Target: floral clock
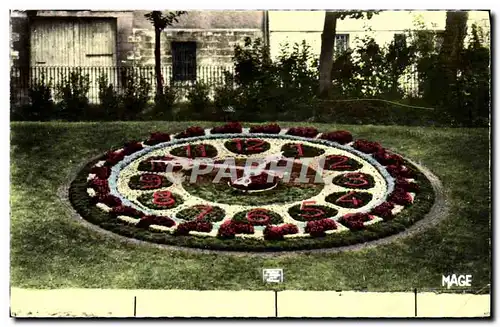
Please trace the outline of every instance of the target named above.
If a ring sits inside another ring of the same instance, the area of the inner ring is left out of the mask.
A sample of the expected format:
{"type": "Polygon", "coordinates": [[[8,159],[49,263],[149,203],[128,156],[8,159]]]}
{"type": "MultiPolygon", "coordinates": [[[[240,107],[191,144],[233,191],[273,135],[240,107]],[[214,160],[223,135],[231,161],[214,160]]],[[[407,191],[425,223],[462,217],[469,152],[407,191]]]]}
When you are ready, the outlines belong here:
{"type": "Polygon", "coordinates": [[[191,127],[177,134],[156,132],[143,142],[131,141],[91,162],[78,175],[70,186],[70,200],[77,211],[87,220],[104,228],[129,237],[160,243],[192,247],[229,250],[264,251],[339,247],[376,239],[400,232],[425,215],[432,205],[434,195],[429,180],[412,164],[402,157],[385,149],[378,143],[362,139],[354,140],[350,132],[344,131],[321,133],[313,127],[282,128],[276,124],[244,128],[237,122],[209,129],[191,127]]]}

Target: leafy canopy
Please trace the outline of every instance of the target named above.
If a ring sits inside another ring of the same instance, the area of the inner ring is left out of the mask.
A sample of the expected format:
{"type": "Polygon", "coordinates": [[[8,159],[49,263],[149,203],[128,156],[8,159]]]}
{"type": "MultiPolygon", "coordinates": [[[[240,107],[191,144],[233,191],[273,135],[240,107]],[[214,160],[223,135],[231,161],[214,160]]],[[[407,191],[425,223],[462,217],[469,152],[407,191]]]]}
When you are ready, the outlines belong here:
{"type": "Polygon", "coordinates": [[[181,15],[186,14],[186,11],[175,11],[164,14],[160,11],[152,11],[144,15],[153,25],[156,29],[160,30],[160,31],[164,29],[168,26],[171,26],[174,22],[178,22],[178,19],[181,15]]]}

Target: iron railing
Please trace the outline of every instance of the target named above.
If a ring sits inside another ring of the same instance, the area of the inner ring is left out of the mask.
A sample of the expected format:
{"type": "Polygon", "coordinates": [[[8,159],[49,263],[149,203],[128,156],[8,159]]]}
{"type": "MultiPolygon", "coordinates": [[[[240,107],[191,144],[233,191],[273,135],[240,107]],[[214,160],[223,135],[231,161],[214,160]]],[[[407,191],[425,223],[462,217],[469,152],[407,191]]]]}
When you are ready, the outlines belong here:
{"type": "MultiPolygon", "coordinates": [[[[99,103],[99,77],[104,76],[117,92],[121,93],[125,90],[128,78],[132,76],[136,81],[142,79],[150,85],[150,97],[153,102],[156,86],[156,80],[154,66],[101,66],[97,67],[89,66],[76,67],[60,66],[36,66],[26,67],[12,66],[10,86],[11,98],[11,106],[29,104],[28,90],[36,83],[44,79],[45,83],[50,83],[54,99],[58,100],[55,93],[57,85],[68,79],[71,73],[75,72],[82,76],[88,76],[89,82],[89,89],[87,96],[91,103],[99,103]]],[[[163,84],[174,86],[178,89],[187,91],[197,82],[204,82],[212,89],[225,83],[225,72],[234,75],[234,66],[197,66],[195,74],[190,70],[183,71],[178,69],[174,70],[172,65],[163,65],[162,70],[163,84]]],[[[406,96],[418,97],[418,77],[416,71],[411,71],[400,78],[399,82],[406,96]]]]}
{"type": "MultiPolygon", "coordinates": [[[[117,92],[121,93],[125,90],[127,83],[127,77],[133,76],[136,81],[142,79],[151,85],[150,95],[153,100],[156,87],[156,78],[154,66],[125,66],[121,67],[115,66],[103,66],[95,67],[89,66],[83,67],[53,66],[42,66],[20,67],[13,66],[11,69],[11,79],[10,83],[11,97],[11,103],[18,104],[25,104],[29,102],[28,95],[28,91],[34,84],[40,82],[43,78],[45,84],[50,84],[53,91],[60,84],[69,78],[72,73],[77,73],[81,76],[87,76],[89,80],[89,91],[87,95],[91,103],[99,103],[99,77],[104,76],[117,92]]],[[[166,65],[162,67],[162,77],[165,85],[171,85],[183,89],[188,89],[196,82],[202,82],[207,84],[212,87],[223,84],[225,79],[225,73],[235,74],[233,66],[197,66],[195,74],[191,71],[181,72],[178,69],[174,72],[172,65],[166,65]]]]}

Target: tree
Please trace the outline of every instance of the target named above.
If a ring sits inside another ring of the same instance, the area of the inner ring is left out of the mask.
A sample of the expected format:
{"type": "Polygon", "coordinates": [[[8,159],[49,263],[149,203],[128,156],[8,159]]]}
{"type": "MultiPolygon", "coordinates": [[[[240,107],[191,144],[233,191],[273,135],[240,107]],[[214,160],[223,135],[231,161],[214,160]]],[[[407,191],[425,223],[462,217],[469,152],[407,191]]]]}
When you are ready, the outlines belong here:
{"type": "Polygon", "coordinates": [[[169,12],[164,14],[160,11],[152,11],[144,15],[152,24],[155,30],[155,64],[156,86],[156,98],[157,100],[161,98],[163,94],[163,81],[161,71],[161,49],[160,45],[161,41],[161,32],[168,26],[172,26],[174,22],[178,22],[178,17],[186,13],[185,11],[179,11],[169,12]]]}
{"type": "Polygon", "coordinates": [[[461,53],[464,46],[464,42],[467,32],[467,27],[468,13],[465,11],[448,11],[446,14],[446,20],[445,31],[443,36],[443,40],[439,56],[440,56],[440,61],[443,66],[445,75],[450,85],[455,85],[457,78],[457,74],[461,60],[461,53]]]}
{"type": "Polygon", "coordinates": [[[374,14],[378,14],[378,11],[326,11],[322,37],[320,58],[319,61],[319,71],[320,75],[319,84],[319,95],[322,97],[326,97],[329,93],[331,86],[332,79],[331,78],[331,73],[333,62],[336,28],[337,20],[340,19],[351,18],[356,19],[365,18],[370,19],[374,14]]]}

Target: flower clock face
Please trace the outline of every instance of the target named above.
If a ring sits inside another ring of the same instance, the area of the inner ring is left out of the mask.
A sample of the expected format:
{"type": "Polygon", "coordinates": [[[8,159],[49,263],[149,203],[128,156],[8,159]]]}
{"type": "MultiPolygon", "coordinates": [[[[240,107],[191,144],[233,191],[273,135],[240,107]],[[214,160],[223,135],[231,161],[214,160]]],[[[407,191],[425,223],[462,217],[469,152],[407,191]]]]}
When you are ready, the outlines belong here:
{"type": "Polygon", "coordinates": [[[311,127],[281,128],[275,124],[243,128],[238,122],[205,130],[199,127],[191,127],[177,134],[154,132],[145,142],[131,141],[88,164],[79,174],[70,187],[70,198],[77,211],[88,221],[125,236],[158,243],[201,248],[248,251],[290,250],[338,247],[378,239],[401,231],[426,214],[433,202],[432,188],[428,180],[413,164],[375,142],[362,139],[355,139],[347,130],[322,133],[311,127]]]}

